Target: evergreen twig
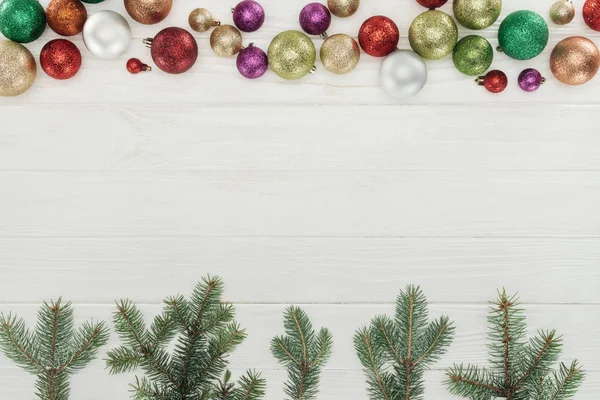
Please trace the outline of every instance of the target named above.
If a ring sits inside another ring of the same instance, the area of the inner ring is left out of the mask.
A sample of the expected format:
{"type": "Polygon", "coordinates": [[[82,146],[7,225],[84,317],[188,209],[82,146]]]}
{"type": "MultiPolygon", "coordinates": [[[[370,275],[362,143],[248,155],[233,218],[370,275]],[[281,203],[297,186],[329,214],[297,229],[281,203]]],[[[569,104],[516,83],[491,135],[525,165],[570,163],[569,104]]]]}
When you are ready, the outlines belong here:
{"type": "Polygon", "coordinates": [[[468,399],[484,399],[505,398],[509,400],[567,400],[573,398],[584,378],[584,373],[576,360],[569,367],[561,363],[558,371],[553,371],[552,367],[558,360],[562,347],[562,338],[553,331],[541,331],[527,342],[525,338],[527,329],[523,310],[519,306],[517,296],[507,296],[506,291],[502,291],[497,301],[492,304],[488,320],[490,327],[489,338],[491,342],[489,346],[491,368],[484,368],[471,365],[455,365],[447,371],[447,386],[451,393],[468,399]]]}
{"type": "Polygon", "coordinates": [[[354,338],[355,349],[367,378],[369,398],[373,400],[422,400],[424,394],[423,379],[424,371],[444,353],[453,340],[454,326],[446,316],[442,317],[438,320],[429,323],[426,297],[418,287],[408,286],[406,290],[401,292],[397,299],[395,319],[384,315],[375,317],[370,326],[359,329],[354,338]]]}
{"type": "Polygon", "coordinates": [[[0,351],[26,371],[37,376],[36,387],[36,397],[42,400],[68,400],[70,393],[70,376],[77,371],[82,369],[95,358],[100,347],[108,341],[109,331],[104,322],[97,323],[86,322],[76,331],[74,327],[73,309],[71,303],[63,304],[60,297],[56,302],[44,303],[38,313],[37,324],[33,332],[26,328],[25,321],[11,314],[0,314],[0,351]]]}
{"type": "Polygon", "coordinates": [[[231,374],[225,371],[228,363],[227,358],[246,337],[246,333],[234,320],[234,308],[231,304],[222,302],[223,284],[221,278],[209,276],[197,284],[189,300],[180,295],[165,298],[163,312],[155,317],[148,330],[142,313],[129,299],[118,302],[113,318],[115,329],[123,344],[108,352],[107,366],[113,374],[128,372],[140,369],[146,374],[131,384],[133,398],[137,400],[259,400],[264,396],[265,381],[257,372],[249,371],[235,383],[230,382],[231,374]],[[168,347],[175,340],[174,350],[169,354],[168,347]],[[220,381],[219,376],[225,372],[224,380],[220,381]]]}

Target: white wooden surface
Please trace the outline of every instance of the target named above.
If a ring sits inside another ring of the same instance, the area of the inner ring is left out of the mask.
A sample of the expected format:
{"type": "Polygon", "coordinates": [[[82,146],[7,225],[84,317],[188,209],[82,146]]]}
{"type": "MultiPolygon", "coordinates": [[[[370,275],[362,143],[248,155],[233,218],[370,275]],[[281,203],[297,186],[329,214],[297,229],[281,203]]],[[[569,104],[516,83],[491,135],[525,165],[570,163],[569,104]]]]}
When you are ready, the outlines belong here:
{"type": "MultiPolygon", "coordinates": [[[[429,297],[432,316],[447,314],[458,323],[455,345],[427,376],[427,399],[452,400],[442,385],[444,369],[454,361],[485,363],[486,303],[500,286],[522,294],[531,328],[557,328],[565,337],[564,361],[579,357],[589,374],[578,400],[595,400],[600,389],[600,141],[598,130],[600,78],[580,88],[565,87],[552,79],[537,93],[525,94],[516,87],[516,76],[525,67],[535,67],[551,78],[547,61],[554,43],[575,33],[600,41],[579,19],[567,27],[551,26],[551,42],[543,55],[529,62],[516,62],[498,53],[493,66],[506,71],[512,83],[504,95],[490,95],[454,70],[450,59],[430,63],[430,81],[422,93],[402,105],[377,89],[378,60],[364,54],[358,69],[348,76],[336,76],[319,67],[319,72],[297,82],[284,82],[271,73],[253,83],[238,76],[233,59],[217,59],[208,47],[208,34],[196,34],[201,50],[199,62],[186,76],[169,76],[158,71],[133,77],[124,70],[125,60],[133,55],[149,62],[150,56],[139,40],[169,25],[185,26],[190,9],[203,5],[225,23],[230,23],[229,5],[220,0],[176,1],[171,16],[159,26],[132,25],[135,38],[129,52],[117,61],[100,61],[87,54],[80,38],[73,39],[85,54],[81,74],[69,82],[55,82],[40,72],[33,90],[18,98],[0,99],[0,310],[21,313],[33,326],[39,302],[62,295],[77,304],[77,319],[110,319],[114,299],[130,296],[151,316],[164,296],[178,292],[187,294],[199,278],[211,272],[226,279],[227,299],[238,304],[238,319],[251,336],[231,360],[235,372],[256,366],[269,380],[267,400],[281,400],[285,375],[268,352],[269,338],[282,331],[281,314],[286,304],[303,304],[317,326],[329,326],[336,338],[334,355],[324,374],[320,399],[367,399],[363,379],[352,346],[353,331],[378,313],[391,313],[398,290],[409,283],[421,284],[429,297]]],[[[386,14],[397,22],[402,32],[401,47],[406,48],[409,23],[422,10],[413,0],[364,0],[358,15],[347,20],[334,19],[330,32],[356,34],[362,21],[372,14],[386,14]]],[[[108,376],[100,359],[73,380],[73,400],[125,400],[131,375],[108,376]]],[[[262,0],[268,16],[263,30],[243,37],[264,48],[278,31],[298,28],[297,13],[306,2],[262,0]]],[[[24,400],[33,397],[33,379],[0,357],[1,399],[24,400]]],[[[503,15],[523,7],[546,14],[553,0],[505,0],[503,15]]],[[[113,9],[124,13],[122,1],[108,0],[87,10],[113,9]]],[[[48,29],[42,40],[27,46],[36,54],[54,34],[48,29]]],[[[498,23],[482,33],[495,45],[498,23]]]]}

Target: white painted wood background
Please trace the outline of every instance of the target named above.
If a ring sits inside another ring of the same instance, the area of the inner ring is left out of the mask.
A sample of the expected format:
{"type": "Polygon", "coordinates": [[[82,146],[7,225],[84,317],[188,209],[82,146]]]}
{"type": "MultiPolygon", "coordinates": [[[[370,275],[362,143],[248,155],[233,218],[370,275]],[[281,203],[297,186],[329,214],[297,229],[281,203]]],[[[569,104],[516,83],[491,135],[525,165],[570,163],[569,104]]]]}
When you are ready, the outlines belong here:
{"type": "MultiPolygon", "coordinates": [[[[184,76],[170,76],[159,71],[132,77],[124,70],[125,59],[134,56],[151,61],[140,39],[171,25],[186,26],[188,11],[202,5],[225,23],[232,23],[228,3],[221,0],[176,0],[171,16],[159,26],[132,25],[135,38],[128,53],[116,61],[98,61],[86,52],[80,37],[74,39],[84,54],[83,69],[69,82],[55,82],[40,72],[34,87],[23,96],[0,100],[0,310],[21,313],[33,327],[39,302],[62,295],[76,304],[77,319],[110,319],[115,299],[129,297],[142,304],[149,317],[158,311],[161,298],[178,292],[188,294],[196,281],[208,273],[222,275],[227,285],[226,298],[238,304],[238,321],[248,329],[249,338],[231,360],[236,373],[255,366],[269,379],[267,400],[282,400],[285,375],[268,351],[270,338],[282,331],[282,311],[287,304],[302,304],[317,326],[329,326],[335,337],[334,355],[323,374],[320,400],[367,399],[363,377],[352,347],[352,333],[378,313],[391,313],[398,290],[409,283],[421,284],[430,300],[432,317],[447,313],[458,324],[455,345],[427,376],[426,399],[452,400],[443,387],[444,369],[454,361],[486,363],[486,304],[501,286],[521,293],[532,331],[556,327],[565,336],[564,361],[579,358],[589,373],[578,400],[597,400],[600,389],[600,153],[600,77],[583,87],[566,87],[551,79],[538,93],[525,94],[516,87],[516,76],[525,67],[537,67],[550,79],[548,59],[555,42],[574,33],[600,41],[581,21],[579,0],[577,21],[566,27],[551,26],[551,41],[545,53],[531,62],[517,62],[497,53],[493,66],[508,73],[511,85],[503,95],[491,95],[454,70],[450,58],[430,63],[430,82],[419,95],[402,104],[378,90],[378,60],[364,54],[358,69],[348,76],[335,76],[320,67],[318,73],[296,82],[284,82],[270,72],[259,81],[246,81],[237,74],[234,59],[217,59],[208,46],[209,33],[196,35],[201,49],[198,64],[184,76]]],[[[365,0],[355,18],[334,20],[330,32],[356,35],[361,22],[372,14],[385,14],[396,20],[403,34],[400,47],[408,48],[407,33],[411,20],[423,9],[412,0],[365,0]]],[[[73,379],[73,400],[126,400],[131,375],[108,376],[100,359],[73,379]]],[[[268,14],[263,30],[243,37],[265,49],[273,36],[284,29],[298,29],[297,14],[307,0],[261,0],[268,14]]],[[[32,399],[33,378],[0,357],[0,398],[10,400],[32,399]]],[[[547,16],[552,0],[505,0],[504,14],[526,7],[547,16]]],[[[110,8],[125,14],[122,1],[111,0],[87,7],[89,12],[110,8]]],[[[26,46],[37,56],[44,43],[57,36],[48,29],[41,40],[26,46]]],[[[498,23],[482,33],[495,45],[498,23]]],[[[114,335],[105,351],[118,343],[114,335]]]]}

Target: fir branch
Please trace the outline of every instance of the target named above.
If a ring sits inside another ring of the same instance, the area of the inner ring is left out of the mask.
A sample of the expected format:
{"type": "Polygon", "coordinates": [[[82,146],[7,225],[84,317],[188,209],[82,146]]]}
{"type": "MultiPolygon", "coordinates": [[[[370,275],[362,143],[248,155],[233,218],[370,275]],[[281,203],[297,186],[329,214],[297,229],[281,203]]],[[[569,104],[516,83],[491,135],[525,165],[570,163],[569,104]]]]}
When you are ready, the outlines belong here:
{"type": "Polygon", "coordinates": [[[527,344],[524,340],[526,328],[523,310],[519,308],[517,296],[507,296],[506,291],[501,291],[497,301],[493,303],[488,320],[490,327],[489,339],[493,342],[489,345],[492,368],[488,370],[474,366],[455,366],[448,370],[446,383],[450,393],[469,399],[483,399],[504,398],[508,400],[534,399],[539,400],[566,400],[572,398],[583,380],[583,373],[575,361],[569,369],[561,363],[559,372],[552,372],[552,365],[557,361],[562,349],[562,338],[556,335],[556,331],[540,331],[527,344]]]}
{"type": "Polygon", "coordinates": [[[427,300],[420,288],[409,285],[406,290],[401,292],[397,299],[395,316],[393,320],[386,316],[378,316],[373,319],[370,326],[358,330],[354,339],[355,348],[367,379],[369,395],[372,400],[419,400],[423,398],[424,389],[423,384],[424,371],[445,352],[452,341],[455,327],[446,316],[432,322],[428,322],[427,300]]]}
{"type": "Polygon", "coordinates": [[[322,328],[318,333],[314,331],[308,315],[300,308],[291,306],[284,312],[284,328],[287,336],[278,336],[272,339],[271,346],[271,352],[280,363],[288,369],[288,380],[285,385],[284,391],[289,398],[295,400],[310,400],[315,398],[318,392],[321,370],[328,360],[331,354],[333,340],[331,334],[326,328],[322,328]]]}

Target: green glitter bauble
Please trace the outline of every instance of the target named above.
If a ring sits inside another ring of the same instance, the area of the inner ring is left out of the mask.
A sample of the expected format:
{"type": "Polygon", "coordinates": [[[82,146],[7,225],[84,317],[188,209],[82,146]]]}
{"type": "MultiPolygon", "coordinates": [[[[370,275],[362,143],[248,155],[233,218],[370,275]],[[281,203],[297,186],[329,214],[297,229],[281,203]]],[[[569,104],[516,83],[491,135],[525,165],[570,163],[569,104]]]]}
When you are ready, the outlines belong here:
{"type": "Polygon", "coordinates": [[[532,11],[525,10],[521,10],[508,15],[501,24],[498,33],[499,49],[505,53],[511,58],[519,60],[529,60],[539,55],[545,48],[548,42],[549,36],[549,31],[548,26],[544,19],[538,14],[532,11]]]}
{"type": "Polygon", "coordinates": [[[6,38],[19,43],[29,43],[39,38],[45,30],[46,26],[46,16],[43,6],[36,0],[5,0],[0,3],[0,31],[6,38]]]}
{"type": "Polygon", "coordinates": [[[461,25],[469,29],[476,30],[484,29],[492,25],[499,18],[502,8],[502,0],[454,0],[453,7],[454,16],[461,25]]]}
{"type": "Polygon", "coordinates": [[[268,49],[268,56],[269,66],[276,74],[285,79],[292,80],[301,78],[310,73],[315,64],[316,56],[316,49],[311,39],[305,34],[301,32],[293,30],[289,30],[278,34],[272,41],[268,49]]]}
{"type": "Polygon", "coordinates": [[[409,33],[409,41],[412,49],[423,58],[431,60],[441,59],[451,53],[457,43],[458,35],[457,27],[453,19],[446,13],[436,10],[429,10],[417,16],[410,26],[409,33]]]}
{"type": "Polygon", "coordinates": [[[471,35],[463,38],[456,45],[453,52],[453,62],[458,71],[466,75],[477,76],[482,74],[489,69],[493,60],[493,49],[490,43],[483,37],[475,35],[471,35]]]}

